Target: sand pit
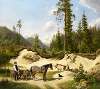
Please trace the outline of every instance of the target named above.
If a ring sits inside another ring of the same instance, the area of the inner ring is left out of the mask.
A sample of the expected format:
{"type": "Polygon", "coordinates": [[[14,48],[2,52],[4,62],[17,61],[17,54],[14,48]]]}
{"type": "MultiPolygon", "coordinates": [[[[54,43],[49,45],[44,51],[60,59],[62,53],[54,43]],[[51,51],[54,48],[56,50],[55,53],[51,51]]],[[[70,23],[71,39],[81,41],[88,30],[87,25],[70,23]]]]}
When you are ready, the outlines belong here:
{"type": "Polygon", "coordinates": [[[19,65],[23,67],[27,68],[27,65],[31,64],[31,63],[39,60],[40,58],[39,54],[38,56],[36,52],[29,51],[26,49],[22,50],[19,54],[19,55],[16,59],[12,59],[11,58],[10,63],[14,64],[15,60],[18,64],[19,65]]]}
{"type": "Polygon", "coordinates": [[[18,65],[22,66],[28,69],[32,66],[41,66],[47,64],[52,63],[54,67],[56,64],[61,64],[67,66],[68,64],[70,68],[73,69],[79,68],[80,64],[82,64],[84,68],[84,70],[88,71],[94,66],[98,63],[100,63],[100,56],[99,56],[94,60],[90,60],[87,58],[82,57],[77,55],[71,54],[64,55],[66,56],[61,60],[49,59],[43,58],[36,54],[38,53],[30,51],[29,51],[26,49],[22,50],[19,54],[19,56],[15,59],[11,59],[10,63],[12,63],[13,65],[14,61],[17,61],[18,65]],[[29,58],[31,59],[26,59],[29,58]],[[73,60],[74,58],[74,62],[73,60]]]}
{"type": "MultiPolygon", "coordinates": [[[[53,70],[47,70],[53,72],[53,71],[57,71],[57,69],[55,67],[56,64],[66,65],[65,66],[69,65],[69,68],[72,69],[76,69],[76,68],[78,69],[81,63],[83,65],[84,69],[84,70],[89,71],[94,68],[96,68],[96,70],[100,70],[99,68],[100,66],[100,56],[96,57],[96,59],[94,60],[90,60],[87,58],[82,57],[77,55],[72,54],[64,55],[66,56],[62,59],[61,60],[53,59],[50,58],[50,59],[43,58],[36,54],[38,53],[30,51],[29,51],[25,49],[23,50],[19,53],[19,56],[15,59],[13,59],[9,62],[13,64],[15,60],[16,61],[18,62],[18,65],[22,66],[27,69],[30,69],[31,66],[40,66],[51,63],[53,64],[53,70]],[[22,57],[27,55],[27,57],[29,57],[33,58],[34,61],[26,60],[25,57],[24,58],[22,57]],[[68,57],[69,56],[71,57],[68,57]]],[[[43,80],[39,80],[37,81],[33,80],[25,81],[17,81],[20,82],[25,82],[30,84],[34,84],[40,87],[42,87],[42,89],[46,89],[45,85],[47,84],[48,85],[55,88],[55,89],[59,89],[60,88],[56,85],[58,84],[66,81],[73,80],[73,74],[75,74],[69,71],[61,71],[58,73],[58,72],[54,74],[53,73],[53,78],[56,80],[48,81],[44,82],[43,80]],[[60,80],[59,78],[58,74],[61,74],[63,76],[60,80]]]]}

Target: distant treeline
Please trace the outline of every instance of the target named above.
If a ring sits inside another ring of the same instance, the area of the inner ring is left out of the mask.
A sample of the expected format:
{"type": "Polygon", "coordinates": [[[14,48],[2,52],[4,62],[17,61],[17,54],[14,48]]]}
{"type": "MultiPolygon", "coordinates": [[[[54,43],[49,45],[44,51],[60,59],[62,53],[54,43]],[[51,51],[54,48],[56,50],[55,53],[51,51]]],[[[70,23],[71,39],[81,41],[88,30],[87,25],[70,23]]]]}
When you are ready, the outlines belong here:
{"type": "MultiPolygon", "coordinates": [[[[45,55],[44,54],[52,55],[52,57],[56,55],[57,55],[57,53],[61,55],[67,52],[68,53],[96,53],[97,50],[100,49],[100,28],[95,26],[93,27],[89,27],[88,25],[87,18],[85,14],[84,15],[83,13],[82,18],[79,23],[77,29],[78,30],[71,31],[70,34],[70,40],[68,36],[67,37],[62,33],[59,31],[54,35],[51,42],[49,48],[48,46],[46,47],[47,46],[42,46],[42,49],[40,44],[41,42],[38,35],[37,35],[34,37],[33,50],[38,52],[41,56],[41,54],[45,55]],[[67,48],[63,47],[65,46],[65,43],[69,43],[67,44],[66,45],[67,48]],[[67,42],[65,42],[66,40],[67,42]]],[[[69,34],[68,32],[67,30],[67,34],[69,34]]]]}

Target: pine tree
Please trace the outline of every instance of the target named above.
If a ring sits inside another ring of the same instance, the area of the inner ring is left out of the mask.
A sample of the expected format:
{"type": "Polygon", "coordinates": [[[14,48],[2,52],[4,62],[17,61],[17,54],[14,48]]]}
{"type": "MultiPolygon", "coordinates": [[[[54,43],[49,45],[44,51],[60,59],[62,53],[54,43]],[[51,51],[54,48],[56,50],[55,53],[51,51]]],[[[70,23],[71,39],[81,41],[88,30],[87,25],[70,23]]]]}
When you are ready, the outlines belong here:
{"type": "Polygon", "coordinates": [[[82,25],[81,20],[78,25],[77,36],[78,45],[77,46],[79,52],[81,52],[81,48],[82,36],[82,25]]]}
{"type": "Polygon", "coordinates": [[[51,51],[55,52],[56,50],[56,36],[54,34],[51,42],[50,45],[50,47],[51,51]]]}
{"type": "Polygon", "coordinates": [[[71,6],[73,5],[70,3],[71,0],[59,0],[57,6],[58,6],[58,10],[57,13],[58,13],[58,16],[60,14],[60,16],[63,16],[64,17],[64,32],[65,32],[65,37],[64,37],[64,51],[71,51],[72,50],[72,38],[71,37],[72,36],[72,16],[74,15],[72,14],[71,6]],[[62,14],[62,15],[61,15],[62,14]]]}
{"type": "Polygon", "coordinates": [[[83,14],[82,19],[82,25],[83,35],[82,44],[82,48],[83,52],[91,52],[91,47],[92,49],[91,44],[92,44],[91,41],[92,43],[91,37],[90,30],[89,32],[88,25],[87,18],[85,14],[83,14]]]}
{"type": "Polygon", "coordinates": [[[56,43],[57,47],[56,45],[58,51],[64,50],[63,49],[63,45],[61,35],[62,34],[58,31],[56,35],[56,39],[57,45],[56,43]]]}
{"type": "Polygon", "coordinates": [[[51,42],[50,47],[54,52],[55,49],[55,52],[58,52],[63,50],[63,35],[58,31],[56,35],[54,35],[51,42]]]}
{"type": "Polygon", "coordinates": [[[40,40],[38,35],[36,34],[34,38],[33,47],[34,51],[38,51],[38,50],[40,47],[40,40]]]}
{"type": "Polygon", "coordinates": [[[14,26],[13,27],[13,31],[17,34],[16,41],[17,44],[20,45],[21,39],[20,40],[21,32],[22,31],[20,31],[22,27],[22,21],[20,20],[18,20],[16,25],[14,26]]]}
{"type": "Polygon", "coordinates": [[[19,34],[20,34],[20,32],[22,25],[22,21],[20,20],[19,19],[16,26],[19,34]]]}

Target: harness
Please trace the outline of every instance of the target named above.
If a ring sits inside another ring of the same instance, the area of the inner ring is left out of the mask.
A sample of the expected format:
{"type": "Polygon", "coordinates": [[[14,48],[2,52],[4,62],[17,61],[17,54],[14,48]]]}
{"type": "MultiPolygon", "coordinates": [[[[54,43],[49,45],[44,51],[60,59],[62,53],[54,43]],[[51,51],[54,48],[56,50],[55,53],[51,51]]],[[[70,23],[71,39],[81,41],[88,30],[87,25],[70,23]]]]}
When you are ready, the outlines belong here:
{"type": "Polygon", "coordinates": [[[41,73],[45,70],[45,66],[41,66],[41,73]]]}

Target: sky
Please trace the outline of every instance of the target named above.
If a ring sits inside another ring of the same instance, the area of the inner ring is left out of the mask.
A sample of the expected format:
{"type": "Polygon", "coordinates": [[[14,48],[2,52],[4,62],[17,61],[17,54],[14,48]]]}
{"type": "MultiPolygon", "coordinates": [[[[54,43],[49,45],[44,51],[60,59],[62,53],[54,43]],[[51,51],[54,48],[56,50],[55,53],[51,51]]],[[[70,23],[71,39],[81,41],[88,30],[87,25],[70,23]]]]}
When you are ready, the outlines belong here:
{"type": "MultiPolygon", "coordinates": [[[[56,4],[58,0],[0,0],[0,26],[6,26],[12,30],[13,25],[15,25],[20,18],[22,21],[22,26],[21,33],[25,38],[30,37],[35,35],[33,34],[39,34],[39,38],[45,43],[47,44],[50,43],[51,39],[53,35],[54,34],[58,31],[58,28],[56,20],[56,16],[53,15],[53,11],[57,10],[56,9],[56,4]]],[[[76,17],[73,23],[73,29],[75,30],[80,19],[84,11],[88,19],[89,25],[95,25],[100,26],[100,0],[71,0],[71,3],[73,3],[73,8],[72,6],[73,13],[74,13],[76,17]]],[[[63,30],[61,27],[59,30],[63,32],[63,30]]]]}

